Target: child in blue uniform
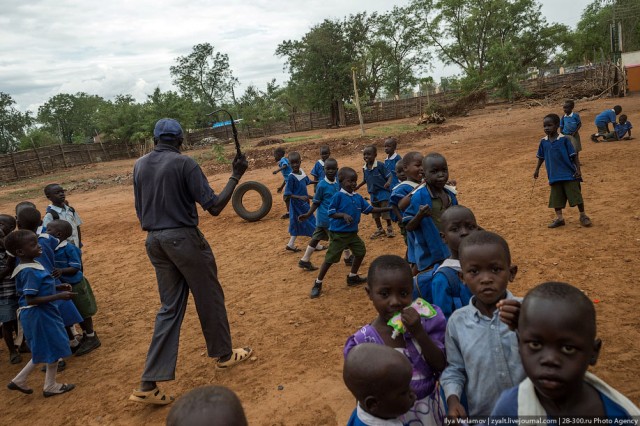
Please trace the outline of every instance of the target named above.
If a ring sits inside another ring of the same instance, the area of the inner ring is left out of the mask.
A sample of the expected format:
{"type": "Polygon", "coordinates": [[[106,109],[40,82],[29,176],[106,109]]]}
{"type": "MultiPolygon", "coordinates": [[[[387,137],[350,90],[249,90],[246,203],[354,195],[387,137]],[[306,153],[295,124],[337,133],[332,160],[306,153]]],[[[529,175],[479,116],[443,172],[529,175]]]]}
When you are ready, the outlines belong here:
{"type": "Polygon", "coordinates": [[[0,214],[0,323],[2,323],[2,335],[9,351],[10,364],[17,364],[22,362],[22,358],[14,343],[14,333],[18,334],[17,321],[18,299],[16,289],[15,280],[11,277],[15,264],[15,257],[10,256],[6,250],[2,239],[16,228],[16,221],[12,216],[4,214],[0,214]]]}
{"type": "Polygon", "coordinates": [[[616,116],[620,114],[622,110],[622,106],[616,105],[612,109],[604,111],[597,115],[594,121],[597,128],[597,133],[591,135],[592,141],[597,142],[599,136],[603,136],[609,133],[609,123],[616,124],[616,116]]]}
{"type": "Polygon", "coordinates": [[[593,374],[588,372],[588,367],[596,364],[603,343],[596,334],[596,314],[593,304],[581,290],[566,283],[546,282],[532,289],[523,301],[517,322],[519,351],[527,378],[520,384],[503,392],[494,407],[491,415],[503,421],[497,424],[511,425],[520,423],[518,418],[566,419],[566,423],[577,422],[587,424],[634,424],[640,415],[640,409],[630,400],[593,374]]]}
{"type": "Polygon", "coordinates": [[[431,283],[433,304],[439,306],[447,320],[455,310],[467,305],[472,295],[470,290],[462,281],[460,277],[461,269],[458,253],[458,249],[462,240],[472,233],[478,230],[476,219],[471,210],[461,205],[454,205],[445,210],[441,217],[442,230],[441,235],[452,254],[435,269],[431,283]]]}
{"type": "MultiPolygon", "coordinates": [[[[284,190],[283,189],[286,184],[288,177],[292,170],[288,160],[285,156],[285,149],[279,147],[274,150],[274,156],[275,160],[278,164],[278,169],[272,172],[274,175],[281,172],[283,177],[283,181],[281,185],[277,188],[277,192],[280,193],[284,190]]],[[[286,206],[287,212],[281,216],[281,219],[289,219],[289,197],[285,194],[283,198],[286,206]]]]}
{"type": "Polygon", "coordinates": [[[371,343],[364,343],[354,347],[345,358],[343,373],[343,379],[347,387],[357,400],[357,404],[346,426],[366,426],[370,425],[385,426],[403,426],[403,421],[398,418],[411,409],[416,399],[416,393],[411,389],[412,367],[407,358],[401,353],[388,346],[371,343]]]}
{"type": "MultiPolygon", "coordinates": [[[[377,150],[375,146],[371,145],[364,148],[363,155],[365,162],[363,169],[363,179],[361,183],[357,185],[356,190],[366,184],[368,192],[370,196],[372,206],[383,208],[388,206],[388,201],[390,197],[390,190],[393,179],[392,173],[386,168],[382,162],[376,161],[377,154],[377,150]]],[[[386,237],[395,237],[389,212],[388,211],[385,213],[378,213],[372,214],[377,227],[377,230],[369,238],[374,239],[385,235],[380,218],[385,218],[387,225],[386,237]]]]}
{"type": "Polygon", "coordinates": [[[411,265],[415,264],[415,257],[413,251],[413,246],[408,245],[407,237],[406,224],[402,221],[405,209],[399,207],[401,200],[418,187],[423,178],[423,169],[422,165],[423,159],[423,155],[418,152],[410,152],[405,155],[402,161],[398,162],[396,166],[400,166],[406,179],[393,188],[390,198],[389,203],[398,219],[400,224],[401,234],[407,247],[406,259],[411,265]]]}
{"type": "Polygon", "coordinates": [[[596,136],[594,142],[599,142],[599,137],[602,136],[604,142],[618,141],[623,139],[630,140],[631,138],[631,129],[633,128],[626,115],[622,113],[619,118],[619,123],[614,123],[614,131],[604,135],[600,135],[596,136]]]}
{"type": "MultiPolygon", "coordinates": [[[[299,267],[306,270],[311,271],[319,269],[311,263],[310,259],[313,252],[318,250],[319,241],[329,241],[329,220],[328,211],[331,200],[335,194],[339,191],[340,187],[336,177],[338,169],[338,164],[336,160],[332,158],[327,158],[324,162],[324,170],[325,176],[317,185],[315,193],[311,207],[308,212],[299,216],[298,220],[302,222],[310,218],[315,212],[316,227],[305,253],[298,263],[299,267]]],[[[353,256],[348,248],[344,252],[344,260],[347,265],[351,267],[353,256]]]]}
{"type": "Polygon", "coordinates": [[[573,111],[575,104],[573,100],[567,100],[563,106],[564,115],[560,120],[560,132],[569,138],[573,145],[577,156],[582,149],[580,137],[579,133],[582,123],[579,115],[573,111]]]}
{"type": "Polygon", "coordinates": [[[300,221],[299,216],[308,212],[310,208],[309,203],[310,198],[307,190],[307,186],[313,183],[300,167],[301,165],[301,155],[294,151],[289,153],[288,157],[292,170],[287,179],[284,195],[290,197],[290,205],[289,210],[290,214],[289,223],[289,232],[291,236],[289,243],[286,246],[286,250],[296,252],[302,251],[294,245],[297,236],[312,236],[315,229],[315,218],[305,221],[300,221]]]}
{"type": "Polygon", "coordinates": [[[384,150],[387,155],[384,161],[385,168],[392,173],[392,180],[390,188],[393,188],[400,182],[397,175],[396,171],[396,167],[399,162],[401,162],[402,158],[396,151],[397,147],[397,139],[392,137],[385,140],[384,143],[384,150]]]}
{"type": "Polygon", "coordinates": [[[47,227],[47,233],[62,241],[55,249],[55,268],[52,275],[64,283],[71,284],[75,294],[72,300],[83,319],[80,325],[83,331],[83,336],[80,344],[75,352],[76,356],[84,355],[100,347],[101,343],[94,330],[92,317],[97,313],[97,304],[91,287],[83,272],[81,256],[81,249],[68,241],[73,231],[72,226],[68,221],[60,220],[52,220],[47,227]]]}
{"type": "Polygon", "coordinates": [[[69,346],[63,323],[58,310],[51,302],[58,300],[70,300],[73,295],[70,284],[61,284],[56,286],[54,279],[36,259],[41,256],[42,250],[34,232],[27,230],[19,230],[11,233],[4,239],[7,249],[19,259],[20,263],[15,269],[12,275],[15,279],[19,298],[20,309],[19,318],[23,328],[26,339],[31,350],[32,358],[14,379],[6,386],[11,390],[16,390],[29,395],[34,391],[27,386],[27,378],[40,362],[47,364],[43,395],[48,397],[68,392],[74,389],[75,385],[56,383],[57,359],[71,355],[69,346]]]}
{"type": "Polygon", "coordinates": [[[330,157],[331,153],[330,152],[330,148],[328,145],[320,146],[320,158],[314,165],[310,173],[313,178],[313,180],[319,183],[325,176],[325,164],[326,160],[330,157]]]}
{"type": "Polygon", "coordinates": [[[566,225],[562,212],[568,200],[570,207],[577,206],[580,213],[580,224],[585,227],[589,227],[593,224],[585,212],[584,203],[581,192],[581,177],[580,162],[571,142],[565,137],[558,134],[558,129],[560,120],[557,114],[549,114],[544,118],[543,123],[544,130],[547,136],[541,140],[537,154],[538,162],[533,177],[538,179],[540,166],[545,162],[550,188],[549,208],[554,208],[557,218],[547,226],[551,229],[566,225]]]}
{"type": "Polygon", "coordinates": [[[349,275],[346,280],[348,286],[354,286],[364,283],[368,280],[358,275],[358,271],[366,252],[365,244],[358,235],[358,225],[360,221],[361,214],[390,211],[390,207],[373,207],[358,194],[354,192],[357,186],[357,173],[352,168],[344,167],[338,171],[338,178],[341,188],[333,197],[329,206],[328,215],[330,219],[329,226],[329,246],[323,263],[311,291],[310,298],[316,298],[320,296],[323,280],[331,265],[340,261],[341,253],[348,248],[352,251],[354,258],[349,275]]]}

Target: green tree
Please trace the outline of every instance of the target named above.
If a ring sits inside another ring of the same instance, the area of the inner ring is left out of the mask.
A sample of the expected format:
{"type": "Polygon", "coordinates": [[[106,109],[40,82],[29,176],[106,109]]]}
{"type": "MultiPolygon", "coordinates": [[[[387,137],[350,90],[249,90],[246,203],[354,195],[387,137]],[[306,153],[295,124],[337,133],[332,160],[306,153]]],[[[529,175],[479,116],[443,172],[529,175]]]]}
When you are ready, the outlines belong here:
{"type": "Polygon", "coordinates": [[[177,86],[183,96],[192,98],[205,104],[212,110],[216,108],[227,99],[233,96],[233,88],[238,84],[238,80],[234,77],[230,67],[228,55],[213,51],[214,47],[208,43],[202,43],[194,46],[192,51],[189,55],[176,58],[177,64],[170,67],[170,73],[173,79],[173,83],[177,86]]]}
{"type": "Polygon", "coordinates": [[[251,85],[246,89],[239,101],[239,107],[242,118],[247,122],[255,126],[260,127],[272,124],[276,122],[286,120],[288,115],[287,108],[283,103],[282,95],[283,91],[276,83],[275,78],[268,83],[265,91],[259,90],[255,86],[251,85]]]}
{"type": "Polygon", "coordinates": [[[18,147],[20,142],[20,138],[24,136],[26,129],[32,124],[32,119],[29,112],[23,113],[18,110],[14,107],[15,102],[9,94],[0,91],[0,153],[6,153],[15,151],[18,147]]]}
{"type": "Polygon", "coordinates": [[[59,94],[54,96],[38,109],[37,119],[50,134],[57,135],[61,138],[64,143],[84,142],[87,138],[94,136],[99,129],[95,118],[100,108],[104,107],[106,103],[104,99],[96,95],[90,95],[80,92],[74,95],[70,94],[59,94]]]}
{"type": "Polygon", "coordinates": [[[99,111],[96,118],[99,127],[107,139],[119,142],[143,141],[152,134],[153,129],[153,125],[145,121],[144,107],[140,104],[130,95],[117,95],[113,101],[108,101],[99,111]]]}

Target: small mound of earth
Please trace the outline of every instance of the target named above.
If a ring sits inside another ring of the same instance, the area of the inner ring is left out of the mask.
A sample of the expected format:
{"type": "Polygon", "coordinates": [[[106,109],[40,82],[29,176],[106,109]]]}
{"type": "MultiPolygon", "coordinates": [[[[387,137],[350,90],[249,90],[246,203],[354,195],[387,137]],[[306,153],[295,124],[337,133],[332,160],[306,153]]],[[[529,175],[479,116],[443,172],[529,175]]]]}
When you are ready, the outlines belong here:
{"type": "Polygon", "coordinates": [[[272,145],[283,144],[285,143],[283,139],[275,138],[264,138],[255,145],[258,146],[267,146],[272,145]]]}

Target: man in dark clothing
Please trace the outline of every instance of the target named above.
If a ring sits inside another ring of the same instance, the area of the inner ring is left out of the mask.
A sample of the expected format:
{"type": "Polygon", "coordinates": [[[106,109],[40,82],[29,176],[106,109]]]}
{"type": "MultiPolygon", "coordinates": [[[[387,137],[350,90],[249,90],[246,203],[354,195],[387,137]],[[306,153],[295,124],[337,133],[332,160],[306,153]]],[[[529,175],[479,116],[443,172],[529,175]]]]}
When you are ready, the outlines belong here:
{"type": "Polygon", "coordinates": [[[138,402],[162,405],[169,404],[174,399],[159,390],[155,382],[174,380],[180,330],[186,309],[189,292],[192,292],[209,356],[217,359],[215,367],[223,370],[249,358],[253,351],[249,348],[232,349],[223,291],[217,277],[217,268],[211,248],[198,227],[197,203],[214,216],[219,215],[228,203],[238,182],[248,167],[247,159],[243,155],[235,157],[228,183],[219,195],[215,194],[198,164],[192,158],[180,154],[180,147],[183,141],[183,130],[176,120],[164,118],[156,123],[154,131],[155,150],[136,161],[133,174],[135,209],[143,230],[148,231],[146,242],[146,251],[156,271],[159,292],[162,305],[156,317],[155,327],[139,389],[134,391],[129,399],[138,402]]]}

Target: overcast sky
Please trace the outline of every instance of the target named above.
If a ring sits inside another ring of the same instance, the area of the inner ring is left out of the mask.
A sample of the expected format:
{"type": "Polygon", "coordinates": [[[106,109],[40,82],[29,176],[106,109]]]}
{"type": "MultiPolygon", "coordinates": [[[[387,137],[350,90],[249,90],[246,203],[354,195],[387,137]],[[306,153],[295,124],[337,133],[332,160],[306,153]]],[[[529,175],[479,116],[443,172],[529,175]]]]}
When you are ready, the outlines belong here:
{"type": "MultiPolygon", "coordinates": [[[[158,85],[162,91],[173,90],[169,70],[176,57],[189,54],[194,44],[210,42],[216,50],[228,54],[234,75],[241,81],[240,93],[250,83],[262,88],[274,77],[281,84],[289,78],[283,70],[283,59],[274,55],[277,45],[287,39],[299,39],[314,25],[326,18],[340,18],[362,11],[387,11],[395,5],[404,6],[409,0],[308,0],[304,2],[289,0],[206,1],[148,0],[0,0],[0,91],[11,94],[21,110],[34,110],[57,93],[75,93],[81,91],[111,99],[118,94],[130,94],[142,102],[158,85]]],[[[575,28],[584,7],[592,0],[541,0],[543,13],[549,22],[560,22],[575,28]]],[[[431,74],[438,81],[441,76],[456,74],[456,69],[437,64],[431,74]]]]}

